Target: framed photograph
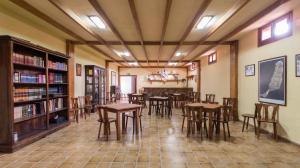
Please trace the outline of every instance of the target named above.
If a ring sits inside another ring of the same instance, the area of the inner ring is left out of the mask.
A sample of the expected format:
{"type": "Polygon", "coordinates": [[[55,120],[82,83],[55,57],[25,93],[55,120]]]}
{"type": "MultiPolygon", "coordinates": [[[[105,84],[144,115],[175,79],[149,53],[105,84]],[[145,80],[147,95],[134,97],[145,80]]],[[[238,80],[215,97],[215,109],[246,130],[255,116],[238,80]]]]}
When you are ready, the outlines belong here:
{"type": "Polygon", "coordinates": [[[286,77],[287,73],[286,66],[286,56],[282,56],[280,57],[275,58],[259,61],[258,64],[259,71],[258,90],[258,98],[260,102],[270,103],[273,104],[286,105],[286,77]]]}
{"type": "Polygon", "coordinates": [[[77,63],[76,66],[76,76],[81,76],[82,70],[82,65],[77,63]]]}
{"type": "Polygon", "coordinates": [[[300,77],[300,54],[298,54],[294,57],[296,57],[295,61],[296,63],[296,77],[300,77]]]}
{"type": "Polygon", "coordinates": [[[116,86],[116,72],[112,71],[111,72],[111,86],[116,86]]]}
{"type": "Polygon", "coordinates": [[[246,65],[245,68],[245,76],[255,76],[255,64],[250,64],[252,65],[246,65]]]}

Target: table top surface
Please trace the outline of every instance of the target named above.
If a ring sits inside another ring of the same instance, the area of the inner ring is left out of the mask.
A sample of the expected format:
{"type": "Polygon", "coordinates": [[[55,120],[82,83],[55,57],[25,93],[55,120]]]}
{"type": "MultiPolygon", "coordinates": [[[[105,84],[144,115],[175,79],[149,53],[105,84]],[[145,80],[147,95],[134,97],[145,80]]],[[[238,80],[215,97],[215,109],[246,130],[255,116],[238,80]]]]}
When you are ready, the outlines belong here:
{"type": "Polygon", "coordinates": [[[132,96],[144,96],[142,94],[134,93],[136,94],[132,94],[132,96]]]}
{"type": "Polygon", "coordinates": [[[137,104],[123,103],[116,103],[112,104],[109,104],[101,106],[107,109],[117,111],[123,111],[139,108],[143,106],[137,104]]]}
{"type": "Polygon", "coordinates": [[[216,104],[202,103],[190,103],[185,106],[192,107],[202,107],[208,109],[215,109],[223,107],[221,106],[223,105],[216,104]]]}
{"type": "Polygon", "coordinates": [[[169,97],[156,96],[152,96],[154,97],[149,97],[149,99],[162,100],[167,100],[168,98],[169,97]]]}

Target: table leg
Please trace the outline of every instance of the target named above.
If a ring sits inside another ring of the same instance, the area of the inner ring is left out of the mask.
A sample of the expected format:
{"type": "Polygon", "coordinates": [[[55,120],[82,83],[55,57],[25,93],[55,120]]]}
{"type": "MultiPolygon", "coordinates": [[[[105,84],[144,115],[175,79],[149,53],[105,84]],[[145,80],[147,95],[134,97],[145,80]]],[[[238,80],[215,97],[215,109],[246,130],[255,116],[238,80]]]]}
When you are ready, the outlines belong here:
{"type": "Polygon", "coordinates": [[[125,113],[122,113],[122,132],[124,135],[127,131],[125,125],[125,113]]]}
{"type": "Polygon", "coordinates": [[[135,113],[136,117],[135,115],[136,120],[135,118],[135,124],[136,134],[139,134],[139,122],[140,118],[139,120],[140,112],[140,108],[139,108],[137,109],[136,109],[135,113]]]}
{"type": "MultiPolygon", "coordinates": [[[[216,129],[216,134],[219,134],[220,132],[220,122],[217,122],[216,129]]],[[[217,117],[217,121],[219,121],[220,117],[220,111],[221,109],[220,108],[217,110],[216,111],[217,115],[216,113],[217,117]]]]}
{"type": "Polygon", "coordinates": [[[189,107],[187,110],[187,136],[189,136],[191,131],[191,126],[190,128],[191,124],[190,121],[191,123],[191,111],[189,107]]]}
{"type": "Polygon", "coordinates": [[[120,128],[120,116],[118,112],[116,112],[116,121],[117,129],[116,127],[117,136],[117,140],[120,140],[121,139],[120,128]]]}
{"type": "Polygon", "coordinates": [[[149,101],[149,110],[148,115],[151,115],[151,111],[153,104],[153,103],[150,99],[149,101]]]}
{"type": "Polygon", "coordinates": [[[164,113],[165,107],[164,109],[165,105],[164,106],[165,102],[166,101],[162,101],[162,106],[161,113],[161,117],[164,117],[164,113]]]}
{"type": "Polygon", "coordinates": [[[213,112],[209,112],[208,116],[209,122],[209,128],[208,135],[209,139],[212,139],[213,129],[212,113],[213,112]]]}

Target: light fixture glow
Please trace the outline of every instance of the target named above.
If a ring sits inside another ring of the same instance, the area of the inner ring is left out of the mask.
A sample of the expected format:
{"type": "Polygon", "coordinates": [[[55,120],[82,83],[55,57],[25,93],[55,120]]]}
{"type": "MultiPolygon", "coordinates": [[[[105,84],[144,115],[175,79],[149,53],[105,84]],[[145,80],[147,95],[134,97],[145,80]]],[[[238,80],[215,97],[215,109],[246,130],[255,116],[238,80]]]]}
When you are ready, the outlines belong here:
{"type": "Polygon", "coordinates": [[[275,26],[274,33],[277,37],[278,36],[282,35],[288,32],[289,30],[289,25],[287,19],[283,19],[283,20],[276,23],[275,26]]]}
{"type": "Polygon", "coordinates": [[[127,56],[126,57],[130,56],[130,53],[126,51],[124,53],[123,51],[123,56],[127,56]]]}
{"type": "Polygon", "coordinates": [[[138,63],[136,62],[129,62],[128,64],[131,66],[138,66],[138,63]]]}
{"type": "Polygon", "coordinates": [[[176,52],[175,55],[177,57],[181,56],[183,53],[180,52],[176,52]]]}
{"type": "Polygon", "coordinates": [[[169,62],[168,65],[171,66],[176,66],[177,64],[177,62],[169,62]]]}
{"type": "Polygon", "coordinates": [[[123,56],[124,57],[129,57],[130,55],[131,54],[127,51],[121,52],[114,50],[115,53],[121,57],[123,56]]]}
{"type": "Polygon", "coordinates": [[[101,29],[105,29],[106,27],[104,22],[97,16],[88,16],[91,21],[99,28],[101,29]]]}
{"type": "Polygon", "coordinates": [[[196,28],[199,29],[203,29],[206,28],[208,25],[212,25],[210,24],[209,24],[213,19],[214,16],[210,15],[209,16],[205,16],[201,18],[200,22],[197,24],[196,28]]]}

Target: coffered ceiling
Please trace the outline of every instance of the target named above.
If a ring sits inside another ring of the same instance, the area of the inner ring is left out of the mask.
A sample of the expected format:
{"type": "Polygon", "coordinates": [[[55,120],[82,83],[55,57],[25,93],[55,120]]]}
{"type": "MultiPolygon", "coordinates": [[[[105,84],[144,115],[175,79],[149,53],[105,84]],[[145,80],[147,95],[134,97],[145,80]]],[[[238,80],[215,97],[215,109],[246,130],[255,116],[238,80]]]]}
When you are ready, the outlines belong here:
{"type": "Polygon", "coordinates": [[[180,0],[9,0],[15,4],[47,22],[67,34],[76,45],[88,45],[102,54],[109,60],[117,62],[125,61],[123,63],[138,61],[141,66],[167,65],[167,62],[178,61],[177,66],[181,66],[190,61],[196,60],[206,52],[217,45],[224,44],[229,44],[230,40],[234,40],[233,36],[249,26],[257,20],[288,1],[289,0],[180,0]],[[204,16],[214,16],[210,25],[203,29],[196,29],[196,26],[204,16]],[[106,29],[99,29],[87,16],[97,16],[105,23],[106,29]],[[116,52],[128,52],[130,56],[120,56],[116,52]],[[177,52],[184,53],[179,56],[175,56],[177,52]]]}

